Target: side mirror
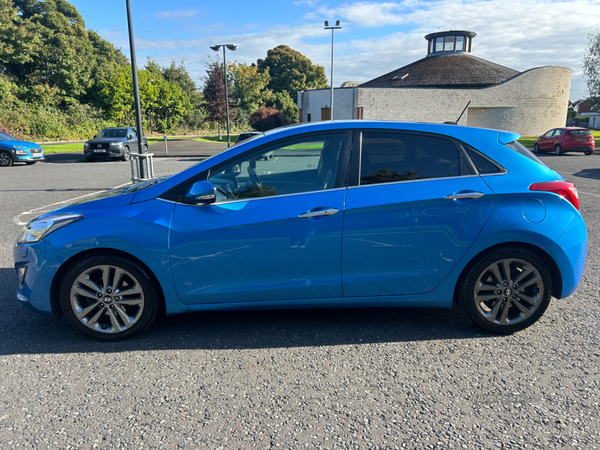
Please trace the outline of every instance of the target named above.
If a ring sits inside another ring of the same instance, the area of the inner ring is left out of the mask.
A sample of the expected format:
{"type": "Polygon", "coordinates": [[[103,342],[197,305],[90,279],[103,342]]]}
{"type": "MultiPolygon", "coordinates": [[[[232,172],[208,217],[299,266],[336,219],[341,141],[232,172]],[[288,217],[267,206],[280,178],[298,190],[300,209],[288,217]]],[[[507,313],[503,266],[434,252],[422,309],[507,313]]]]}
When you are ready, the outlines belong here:
{"type": "Polygon", "coordinates": [[[93,138],[96,138],[97,136],[98,135],[94,135],[93,138]]]}
{"type": "Polygon", "coordinates": [[[185,198],[189,203],[194,204],[210,204],[216,202],[216,189],[213,184],[206,180],[202,180],[197,182],[193,184],[185,196],[185,198]]]}
{"type": "Polygon", "coordinates": [[[128,135],[127,138],[127,140],[131,140],[133,136],[132,135],[128,135]]]}

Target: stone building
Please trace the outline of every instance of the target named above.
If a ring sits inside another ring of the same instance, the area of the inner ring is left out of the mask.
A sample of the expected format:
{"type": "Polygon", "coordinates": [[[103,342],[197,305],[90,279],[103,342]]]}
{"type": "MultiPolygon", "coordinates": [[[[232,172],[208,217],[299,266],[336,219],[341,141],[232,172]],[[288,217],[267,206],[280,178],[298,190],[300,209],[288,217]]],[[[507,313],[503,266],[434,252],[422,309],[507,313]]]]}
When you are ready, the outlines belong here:
{"type": "MultiPolygon", "coordinates": [[[[440,123],[457,120],[463,110],[467,107],[458,124],[463,125],[499,129],[517,132],[524,136],[540,135],[549,129],[565,125],[568,105],[572,70],[567,68],[552,66],[539,67],[520,72],[474,56],[471,51],[475,33],[468,31],[446,31],[426,35],[427,55],[422,59],[364,83],[345,83],[334,91],[334,120],[359,119],[392,120],[440,123]]],[[[301,122],[317,121],[330,119],[330,89],[298,91],[298,104],[301,122]]]]}

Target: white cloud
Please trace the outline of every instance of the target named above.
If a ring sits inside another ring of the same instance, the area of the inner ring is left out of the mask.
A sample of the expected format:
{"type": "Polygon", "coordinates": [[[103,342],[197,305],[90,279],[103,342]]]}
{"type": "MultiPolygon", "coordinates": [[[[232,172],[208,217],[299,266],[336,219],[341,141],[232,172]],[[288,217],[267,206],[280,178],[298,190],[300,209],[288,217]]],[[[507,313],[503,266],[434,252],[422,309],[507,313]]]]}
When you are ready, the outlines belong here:
{"type": "Polygon", "coordinates": [[[195,9],[191,9],[189,10],[163,11],[156,12],[154,15],[157,18],[162,19],[175,20],[179,20],[194,17],[199,12],[195,9]]]}

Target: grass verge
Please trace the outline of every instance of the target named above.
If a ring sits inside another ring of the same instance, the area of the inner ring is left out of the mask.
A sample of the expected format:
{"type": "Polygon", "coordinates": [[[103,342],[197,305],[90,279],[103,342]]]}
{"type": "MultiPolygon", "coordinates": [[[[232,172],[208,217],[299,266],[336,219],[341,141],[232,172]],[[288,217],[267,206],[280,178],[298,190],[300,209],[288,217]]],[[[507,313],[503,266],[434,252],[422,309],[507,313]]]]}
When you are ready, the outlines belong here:
{"type": "MultiPolygon", "coordinates": [[[[221,140],[220,141],[218,136],[206,136],[193,139],[196,141],[217,143],[225,144],[227,144],[227,136],[223,135],[221,140]]],[[[234,135],[230,135],[230,140],[232,144],[236,141],[239,135],[240,134],[236,134],[234,135]]]]}

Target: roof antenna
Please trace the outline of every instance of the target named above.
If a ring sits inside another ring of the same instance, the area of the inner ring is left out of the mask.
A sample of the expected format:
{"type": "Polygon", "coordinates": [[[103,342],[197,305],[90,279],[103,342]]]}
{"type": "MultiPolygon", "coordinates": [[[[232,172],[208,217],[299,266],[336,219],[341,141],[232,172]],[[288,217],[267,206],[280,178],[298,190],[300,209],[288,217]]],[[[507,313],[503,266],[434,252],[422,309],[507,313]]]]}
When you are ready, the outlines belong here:
{"type": "Polygon", "coordinates": [[[443,123],[445,124],[458,125],[458,123],[469,106],[471,102],[472,101],[469,101],[461,113],[456,121],[447,121],[443,123]]]}

